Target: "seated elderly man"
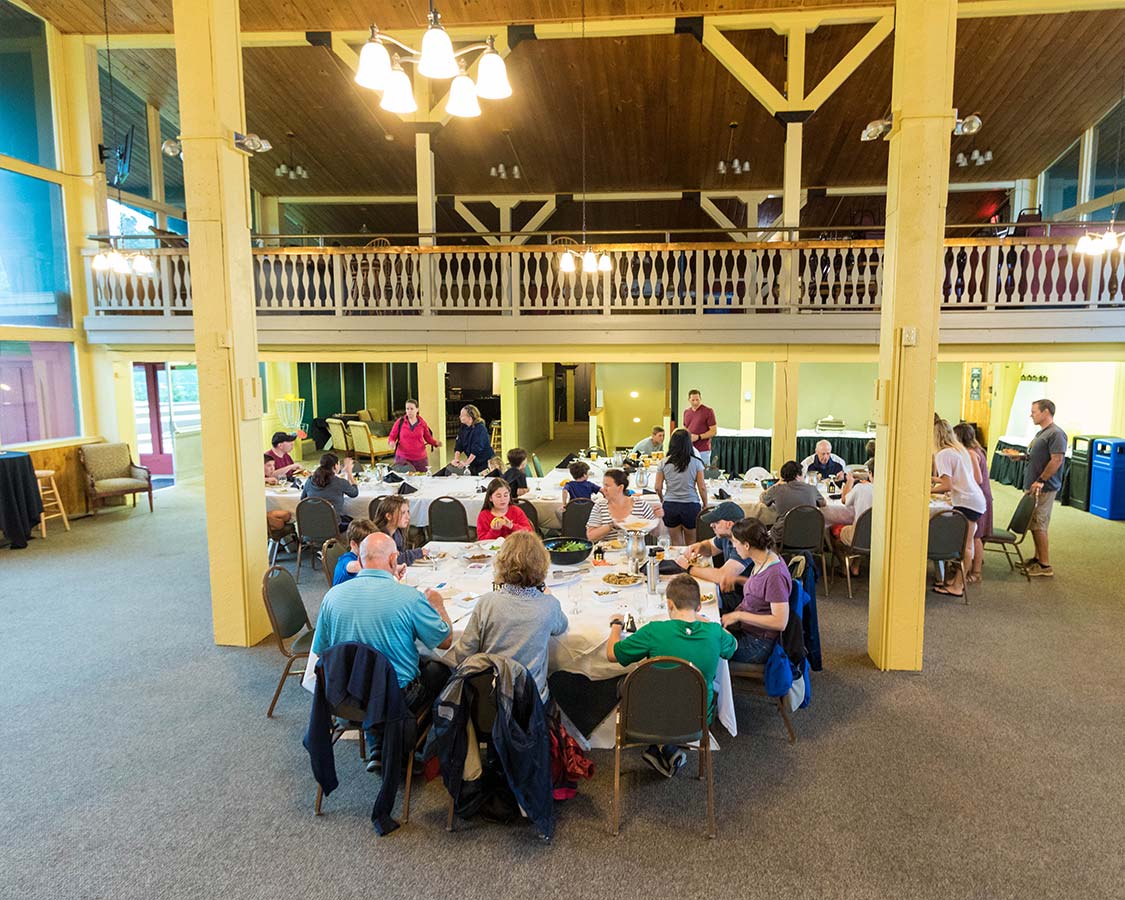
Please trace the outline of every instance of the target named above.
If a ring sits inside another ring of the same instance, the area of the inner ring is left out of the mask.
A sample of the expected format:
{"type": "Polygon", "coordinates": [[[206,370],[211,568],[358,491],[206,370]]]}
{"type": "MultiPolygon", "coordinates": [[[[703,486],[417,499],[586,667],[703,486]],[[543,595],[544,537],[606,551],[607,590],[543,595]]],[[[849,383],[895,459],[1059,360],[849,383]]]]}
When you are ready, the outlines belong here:
{"type": "MultiPolygon", "coordinates": [[[[398,563],[398,550],[392,538],[380,531],[364,538],[360,546],[359,558],[362,568],[355,577],[331,588],[325,596],[320,609],[311,651],[319,656],[329,647],[342,642],[354,641],[369,645],[384,655],[395,671],[404,701],[415,715],[432,704],[450,676],[448,667],[435,660],[421,661],[415,641],[421,641],[426,647],[444,649],[451,645],[451,624],[440,594],[433,590],[421,591],[397,581],[395,575],[403,570],[398,563]]],[[[379,736],[372,732],[367,735],[371,751],[369,769],[373,772],[378,763],[379,736]]]]}
{"type": "Polygon", "coordinates": [[[832,453],[831,443],[827,440],[821,440],[816,444],[814,454],[803,460],[801,464],[803,475],[807,475],[811,472],[817,473],[822,479],[837,478],[843,473],[847,465],[845,460],[832,453]]]}

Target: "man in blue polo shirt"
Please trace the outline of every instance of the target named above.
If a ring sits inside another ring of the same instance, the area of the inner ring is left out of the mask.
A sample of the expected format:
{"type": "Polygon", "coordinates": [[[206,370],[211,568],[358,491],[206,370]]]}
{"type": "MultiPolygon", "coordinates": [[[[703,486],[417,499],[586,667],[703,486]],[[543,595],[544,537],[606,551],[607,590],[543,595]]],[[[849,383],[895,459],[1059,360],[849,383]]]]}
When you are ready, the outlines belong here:
{"type": "Polygon", "coordinates": [[[737,607],[742,602],[742,587],[753,565],[753,560],[741,558],[734,549],[730,536],[733,525],[745,517],[744,511],[738,504],[728,500],[700,515],[701,520],[711,525],[716,537],[689,546],[676,561],[687,573],[698,579],[718,584],[720,591],[720,607],[724,613],[737,607]],[[704,567],[693,563],[700,557],[709,558],[721,554],[723,558],[723,565],[704,567]]]}
{"type": "MultiPolygon", "coordinates": [[[[360,546],[361,569],[354,578],[333,587],[326,594],[319,613],[311,651],[319,656],[329,647],[342,642],[354,641],[369,645],[384,655],[395,670],[404,701],[415,715],[433,703],[449,676],[449,668],[437,660],[421,661],[415,641],[420,640],[426,647],[444,649],[451,645],[451,624],[440,594],[430,589],[425,593],[397,581],[394,576],[397,568],[397,548],[392,538],[381,532],[367,536],[360,546]]],[[[377,746],[378,737],[374,733],[367,735],[373,749],[377,746]]]]}

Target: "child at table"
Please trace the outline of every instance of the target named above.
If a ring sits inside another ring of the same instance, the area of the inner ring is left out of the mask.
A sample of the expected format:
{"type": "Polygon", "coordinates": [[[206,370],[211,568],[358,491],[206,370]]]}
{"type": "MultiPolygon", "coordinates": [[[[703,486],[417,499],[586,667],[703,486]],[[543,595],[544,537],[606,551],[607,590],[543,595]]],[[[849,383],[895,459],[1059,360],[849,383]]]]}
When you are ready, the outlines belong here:
{"type": "Polygon", "coordinates": [[[572,498],[591,499],[594,493],[600,493],[600,487],[588,480],[589,468],[588,464],[579,460],[575,460],[567,467],[573,480],[567,482],[563,488],[563,504],[567,504],[572,498]]]}
{"type": "Polygon", "coordinates": [[[332,584],[334,586],[353,579],[362,567],[359,561],[359,548],[365,538],[379,530],[371,520],[364,518],[358,518],[351,521],[348,526],[345,536],[350,549],[339,557],[334,572],[332,584]]]}
{"type": "Polygon", "coordinates": [[[511,503],[511,490],[507,482],[500,478],[494,478],[488,485],[477,521],[477,540],[492,540],[497,538],[506,537],[516,531],[525,531],[530,532],[534,530],[529,520],[523,510],[511,503]]]}
{"type": "MultiPolygon", "coordinates": [[[[689,661],[699,669],[707,684],[709,721],[714,719],[715,701],[713,686],[720,659],[730,659],[738,649],[737,639],[717,622],[710,621],[700,615],[701,597],[699,586],[695,579],[686,574],[679,574],[669,582],[666,595],[668,619],[650,621],[633,634],[622,638],[624,624],[620,612],[612,615],[606,653],[608,660],[626,666],[651,657],[670,656],[689,661]]],[[[673,777],[686,762],[686,753],[674,745],[660,747],[651,744],[645,751],[642,758],[665,777],[673,777]]]]}
{"type": "Polygon", "coordinates": [[[527,451],[521,448],[514,448],[508,452],[507,456],[509,467],[502,476],[509,484],[514,496],[518,497],[527,494],[529,490],[527,479],[527,460],[528,456],[527,451]]]}

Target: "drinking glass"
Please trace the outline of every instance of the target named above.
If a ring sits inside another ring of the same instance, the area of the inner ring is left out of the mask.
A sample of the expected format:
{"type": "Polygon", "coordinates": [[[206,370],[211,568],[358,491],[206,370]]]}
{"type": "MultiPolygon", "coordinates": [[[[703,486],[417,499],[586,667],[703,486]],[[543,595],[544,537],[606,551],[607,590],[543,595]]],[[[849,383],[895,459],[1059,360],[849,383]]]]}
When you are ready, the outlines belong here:
{"type": "Polygon", "coordinates": [[[669,535],[663,535],[658,538],[657,544],[662,550],[666,559],[671,543],[671,539],[669,535]]]}

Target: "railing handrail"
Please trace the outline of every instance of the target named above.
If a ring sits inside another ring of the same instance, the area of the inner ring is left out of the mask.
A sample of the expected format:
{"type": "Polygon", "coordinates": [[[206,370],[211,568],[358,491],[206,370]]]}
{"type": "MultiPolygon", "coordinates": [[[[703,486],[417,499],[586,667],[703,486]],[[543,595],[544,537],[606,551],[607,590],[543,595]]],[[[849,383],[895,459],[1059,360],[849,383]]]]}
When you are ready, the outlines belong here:
{"type": "MultiPolygon", "coordinates": [[[[474,254],[563,253],[574,252],[574,245],[544,244],[457,245],[424,246],[400,245],[372,247],[365,246],[301,247],[251,247],[255,255],[318,255],[325,256],[362,254],[381,255],[426,255],[454,253],[474,254]]],[[[869,239],[841,240],[788,240],[741,242],[736,241],[671,243],[660,242],[603,244],[590,243],[589,247],[595,252],[658,252],[728,250],[764,250],[865,249],[877,249],[885,246],[885,241],[869,239]]],[[[1077,236],[1036,237],[973,237],[943,238],[944,247],[995,246],[1051,246],[1078,240],[1077,236]]],[[[188,247],[162,248],[123,248],[128,253],[140,253],[153,256],[187,255],[188,247]]],[[[95,248],[83,248],[82,255],[91,257],[102,251],[95,248]]]]}

